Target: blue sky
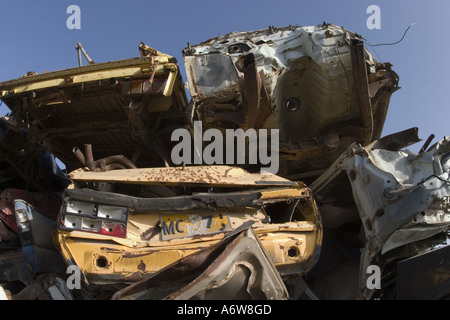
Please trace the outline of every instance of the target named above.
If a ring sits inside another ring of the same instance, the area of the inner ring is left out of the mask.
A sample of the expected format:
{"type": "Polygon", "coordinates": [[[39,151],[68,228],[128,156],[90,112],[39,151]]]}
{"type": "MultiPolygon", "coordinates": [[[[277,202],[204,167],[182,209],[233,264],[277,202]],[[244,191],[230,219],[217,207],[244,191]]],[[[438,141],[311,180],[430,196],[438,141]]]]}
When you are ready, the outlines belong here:
{"type": "MultiPolygon", "coordinates": [[[[450,13],[450,1],[440,0],[393,0],[389,1],[375,0],[324,0],[320,1],[282,0],[273,1],[201,0],[144,1],[138,0],[121,1],[115,0],[20,0],[8,1],[0,0],[0,81],[14,79],[30,71],[41,73],[46,70],[53,71],[77,66],[76,43],[80,41],[94,61],[101,62],[131,58],[139,55],[138,46],[141,41],[158,50],[176,57],[186,80],[181,52],[188,42],[195,44],[216,36],[235,31],[266,29],[269,25],[280,27],[291,25],[316,25],[326,22],[342,26],[363,36],[370,44],[389,43],[399,40],[408,26],[413,23],[418,23],[410,28],[403,41],[396,45],[368,47],[379,61],[392,63],[399,76],[402,89],[393,94],[383,133],[385,135],[415,126],[419,127],[419,135],[424,141],[432,133],[436,135],[435,142],[450,133],[449,123],[450,115],[447,94],[450,90],[448,83],[450,42],[446,26],[450,13]],[[68,5],[78,5],[81,10],[81,30],[69,30],[65,24],[69,16],[66,12],[68,5]],[[370,15],[366,11],[370,5],[378,5],[381,11],[381,29],[368,29],[366,23],[370,15]]],[[[1,114],[8,112],[4,105],[0,107],[1,114]]],[[[410,148],[416,152],[420,147],[420,143],[410,148]]]]}

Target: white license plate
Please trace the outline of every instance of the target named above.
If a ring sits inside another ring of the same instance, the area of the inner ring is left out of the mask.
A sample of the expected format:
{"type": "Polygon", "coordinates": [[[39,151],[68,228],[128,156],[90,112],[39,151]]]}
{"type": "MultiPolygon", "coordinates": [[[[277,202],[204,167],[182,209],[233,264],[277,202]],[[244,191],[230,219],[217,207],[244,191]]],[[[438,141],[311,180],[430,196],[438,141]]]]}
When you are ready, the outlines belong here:
{"type": "Polygon", "coordinates": [[[231,223],[228,214],[217,212],[209,212],[207,213],[186,213],[163,215],[160,216],[162,240],[168,240],[177,238],[190,237],[198,235],[209,235],[226,231],[231,229],[231,223]]]}

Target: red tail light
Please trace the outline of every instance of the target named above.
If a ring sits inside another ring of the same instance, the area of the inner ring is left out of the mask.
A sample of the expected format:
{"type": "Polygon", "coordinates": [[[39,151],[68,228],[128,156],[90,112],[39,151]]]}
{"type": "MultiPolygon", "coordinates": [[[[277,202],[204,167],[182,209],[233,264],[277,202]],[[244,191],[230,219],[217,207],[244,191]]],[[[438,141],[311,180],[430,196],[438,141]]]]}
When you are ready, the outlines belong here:
{"type": "Polygon", "coordinates": [[[85,202],[76,201],[69,199],[64,203],[64,207],[59,224],[60,229],[73,231],[76,230],[124,238],[126,237],[126,228],[128,213],[128,208],[85,202]]]}

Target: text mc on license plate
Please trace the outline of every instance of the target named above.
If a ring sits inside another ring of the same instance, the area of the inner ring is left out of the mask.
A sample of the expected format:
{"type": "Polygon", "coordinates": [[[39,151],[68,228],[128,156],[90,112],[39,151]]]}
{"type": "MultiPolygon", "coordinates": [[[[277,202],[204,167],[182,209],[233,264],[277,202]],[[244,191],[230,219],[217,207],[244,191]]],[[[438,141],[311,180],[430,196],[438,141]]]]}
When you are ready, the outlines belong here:
{"type": "Polygon", "coordinates": [[[213,212],[209,212],[205,213],[191,213],[169,214],[160,216],[162,240],[168,240],[177,238],[190,237],[197,235],[207,235],[225,231],[231,229],[231,225],[229,217],[227,213],[213,212]]]}

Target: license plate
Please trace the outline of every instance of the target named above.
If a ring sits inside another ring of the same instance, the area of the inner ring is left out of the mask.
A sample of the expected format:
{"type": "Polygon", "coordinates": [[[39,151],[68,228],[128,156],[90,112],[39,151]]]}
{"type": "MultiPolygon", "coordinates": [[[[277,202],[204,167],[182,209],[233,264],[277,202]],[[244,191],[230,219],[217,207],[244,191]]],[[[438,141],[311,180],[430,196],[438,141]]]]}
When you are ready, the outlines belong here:
{"type": "Polygon", "coordinates": [[[178,214],[162,215],[160,216],[162,240],[168,240],[178,238],[190,237],[198,235],[209,235],[232,229],[228,214],[215,212],[209,212],[207,213],[196,213],[178,214]]]}

